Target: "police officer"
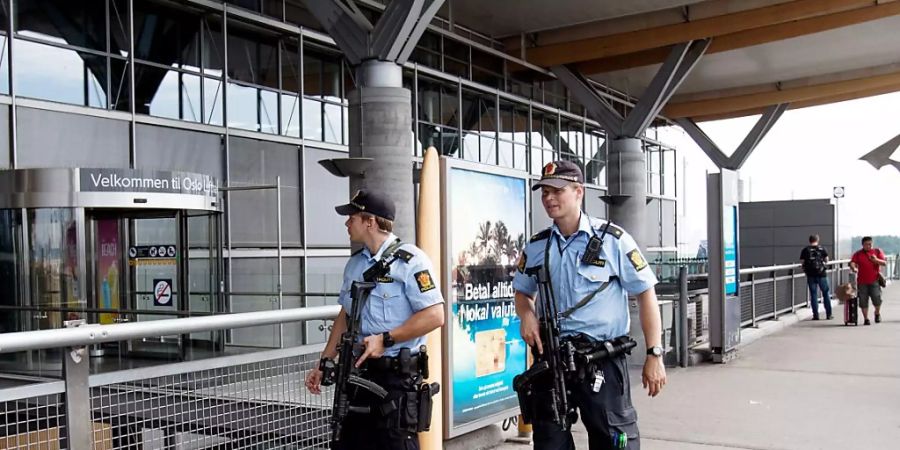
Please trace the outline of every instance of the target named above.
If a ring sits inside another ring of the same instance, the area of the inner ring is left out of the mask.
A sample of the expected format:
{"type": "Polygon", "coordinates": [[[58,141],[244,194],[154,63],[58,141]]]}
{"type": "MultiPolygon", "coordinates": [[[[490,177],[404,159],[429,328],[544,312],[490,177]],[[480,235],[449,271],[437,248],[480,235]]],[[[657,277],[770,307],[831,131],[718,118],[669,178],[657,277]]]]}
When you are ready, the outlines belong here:
{"type": "MultiPolygon", "coordinates": [[[[525,274],[526,269],[541,265],[547,268],[555,301],[561,314],[560,327],[563,339],[573,339],[593,345],[628,334],[630,326],[628,295],[636,296],[640,307],[640,320],[648,348],[642,378],[650,396],[656,396],[666,383],[661,346],[661,323],[654,286],[657,281],[633,238],[616,225],[587,215],[581,209],[584,194],[583,175],[578,166],[568,161],[555,161],[544,166],[540,181],[533,186],[533,190],[542,189],[541,203],[554,225],[531,236],[521,256],[514,282],[516,310],[521,322],[522,338],[543,353],[534,298],[538,288],[534,278],[525,274]],[[598,253],[587,258],[583,258],[592,236],[603,241],[598,253]]],[[[636,413],[631,402],[628,370],[624,356],[601,361],[591,368],[592,375],[567,384],[570,403],[579,409],[589,436],[590,450],[624,448],[636,450],[640,447],[636,413]]],[[[575,449],[572,434],[551,421],[534,418],[534,449],[575,449]]]]}
{"type": "MultiPolygon", "coordinates": [[[[347,315],[351,308],[350,290],[353,281],[362,281],[364,271],[390,253],[396,252],[399,257],[389,266],[389,272],[378,279],[361,314],[361,332],[365,349],[355,364],[365,369],[364,376],[388,390],[388,400],[396,401],[414,391],[422,381],[417,359],[420,346],[424,345],[426,334],[444,324],[443,296],[432,276],[432,263],[424,252],[414,245],[401,242],[392,232],[395,207],[391,200],[379,192],[359,190],[348,204],[335,207],[337,213],[348,217],[345,223],[351,241],[364,246],[353,253],[345,267],[339,301],[342,308],[332,327],[322,358],[334,359],[338,353],[337,345],[347,326],[347,315]],[[413,357],[408,363],[414,367],[403,367],[398,357],[403,349],[409,349],[413,357]]],[[[343,425],[341,449],[419,449],[415,426],[403,411],[385,408],[386,404],[371,404],[373,412],[367,415],[351,413],[343,425]]],[[[311,393],[321,393],[322,371],[314,368],[307,375],[306,386],[311,393]]],[[[350,401],[354,405],[374,399],[357,398],[350,401]]]]}

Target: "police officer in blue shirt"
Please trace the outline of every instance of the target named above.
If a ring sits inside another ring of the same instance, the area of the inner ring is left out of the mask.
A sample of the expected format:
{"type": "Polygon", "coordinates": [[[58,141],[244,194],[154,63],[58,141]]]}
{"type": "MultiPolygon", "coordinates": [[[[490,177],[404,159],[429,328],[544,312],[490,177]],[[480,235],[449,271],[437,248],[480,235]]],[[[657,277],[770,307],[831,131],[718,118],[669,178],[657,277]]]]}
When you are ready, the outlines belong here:
{"type": "MultiPolygon", "coordinates": [[[[584,192],[582,171],[570,161],[555,161],[544,166],[541,180],[532,187],[542,191],[541,200],[546,213],[554,222],[552,226],[532,236],[521,255],[514,282],[516,310],[520,319],[523,339],[542,353],[543,345],[540,339],[534,298],[538,290],[535,278],[526,274],[526,270],[542,265],[547,269],[554,298],[561,316],[560,327],[563,340],[570,339],[582,345],[594,345],[628,334],[630,327],[628,296],[636,296],[640,307],[640,319],[648,349],[642,377],[643,385],[655,397],[666,383],[666,374],[662,360],[661,323],[654,286],[658,282],[633,238],[626,232],[608,221],[588,216],[581,209],[584,192]],[[603,241],[596,256],[583,258],[593,236],[603,241]]],[[[636,413],[631,402],[628,370],[624,356],[604,360],[589,368],[591,376],[567,382],[569,403],[578,408],[589,435],[590,449],[640,449],[636,413]]],[[[551,421],[534,418],[534,449],[575,449],[571,433],[551,421]]]]}
{"type": "MultiPolygon", "coordinates": [[[[365,270],[394,252],[398,257],[389,267],[389,272],[378,279],[361,314],[361,332],[365,349],[355,365],[365,368],[364,376],[388,390],[388,399],[397,399],[415,391],[422,381],[421,365],[417,359],[420,347],[424,345],[427,333],[443,325],[444,313],[442,294],[432,276],[432,263],[425,253],[414,245],[401,242],[392,232],[395,209],[394,203],[381,193],[361,189],[356,193],[349,203],[335,208],[339,215],[349,216],[345,224],[351,241],[364,246],[353,253],[345,267],[339,301],[342,308],[334,322],[322,358],[334,359],[338,353],[337,345],[347,326],[347,315],[351,308],[350,288],[353,281],[362,281],[365,270]],[[413,357],[405,362],[399,356],[405,348],[413,357]]],[[[386,410],[382,405],[373,405],[373,412],[368,415],[350,414],[345,422],[341,447],[348,449],[419,449],[415,426],[403,411],[386,410]]],[[[314,395],[321,392],[322,371],[314,369],[307,374],[306,386],[314,395]]]]}

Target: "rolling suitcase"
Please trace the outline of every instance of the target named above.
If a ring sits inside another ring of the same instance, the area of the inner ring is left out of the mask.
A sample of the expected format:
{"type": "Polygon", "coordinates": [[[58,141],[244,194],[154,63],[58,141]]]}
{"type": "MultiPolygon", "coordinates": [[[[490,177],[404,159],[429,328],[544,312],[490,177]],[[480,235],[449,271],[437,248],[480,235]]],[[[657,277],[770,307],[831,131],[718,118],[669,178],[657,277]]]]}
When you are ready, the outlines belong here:
{"type": "Polygon", "coordinates": [[[858,326],[858,297],[852,297],[844,302],[844,324],[858,326]]]}

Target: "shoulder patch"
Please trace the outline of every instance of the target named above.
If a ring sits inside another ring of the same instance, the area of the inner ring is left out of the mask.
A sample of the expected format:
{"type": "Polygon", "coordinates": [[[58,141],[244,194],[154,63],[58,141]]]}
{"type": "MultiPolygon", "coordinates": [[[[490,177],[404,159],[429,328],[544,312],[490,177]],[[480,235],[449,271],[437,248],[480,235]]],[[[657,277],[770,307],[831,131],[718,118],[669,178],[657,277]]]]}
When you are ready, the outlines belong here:
{"type": "Polygon", "coordinates": [[[413,274],[416,281],[420,291],[423,293],[435,289],[435,285],[428,270],[424,270],[413,274]]]}
{"type": "Polygon", "coordinates": [[[520,273],[524,273],[527,261],[527,255],[525,251],[522,251],[520,255],[519,259],[517,263],[517,269],[520,273]]]}
{"type": "Polygon", "coordinates": [[[637,272],[647,267],[647,263],[640,251],[638,249],[634,249],[626,254],[626,256],[637,272]]]}
{"type": "Polygon", "coordinates": [[[412,253],[402,249],[398,249],[395,253],[396,256],[403,261],[408,263],[414,256],[412,253]]]}
{"type": "Polygon", "coordinates": [[[547,228],[531,236],[530,240],[529,238],[529,243],[543,240],[549,238],[549,237],[551,233],[551,228],[547,228]]]}

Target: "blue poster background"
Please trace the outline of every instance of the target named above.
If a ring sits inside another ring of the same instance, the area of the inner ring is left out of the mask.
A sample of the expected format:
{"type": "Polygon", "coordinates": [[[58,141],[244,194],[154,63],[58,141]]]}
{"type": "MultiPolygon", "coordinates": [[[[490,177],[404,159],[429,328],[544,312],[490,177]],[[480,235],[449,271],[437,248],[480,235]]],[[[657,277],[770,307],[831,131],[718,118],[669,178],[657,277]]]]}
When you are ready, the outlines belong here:
{"type": "Polygon", "coordinates": [[[518,318],[515,313],[513,300],[500,300],[502,301],[465,302],[462,307],[473,312],[460,314],[461,303],[453,304],[453,315],[456,321],[454,325],[453,398],[454,427],[519,406],[516,394],[512,387],[512,378],[525,371],[527,346],[521,338],[518,318]],[[476,334],[483,332],[495,332],[502,329],[505,335],[505,370],[479,377],[476,370],[478,358],[476,342],[476,334]],[[487,319],[467,320],[467,315],[476,315],[487,309],[487,319]]]}
{"type": "Polygon", "coordinates": [[[723,238],[724,240],[724,269],[725,291],[725,295],[733,295],[737,294],[738,282],[737,251],[737,206],[725,206],[723,229],[724,228],[723,238]]]}

